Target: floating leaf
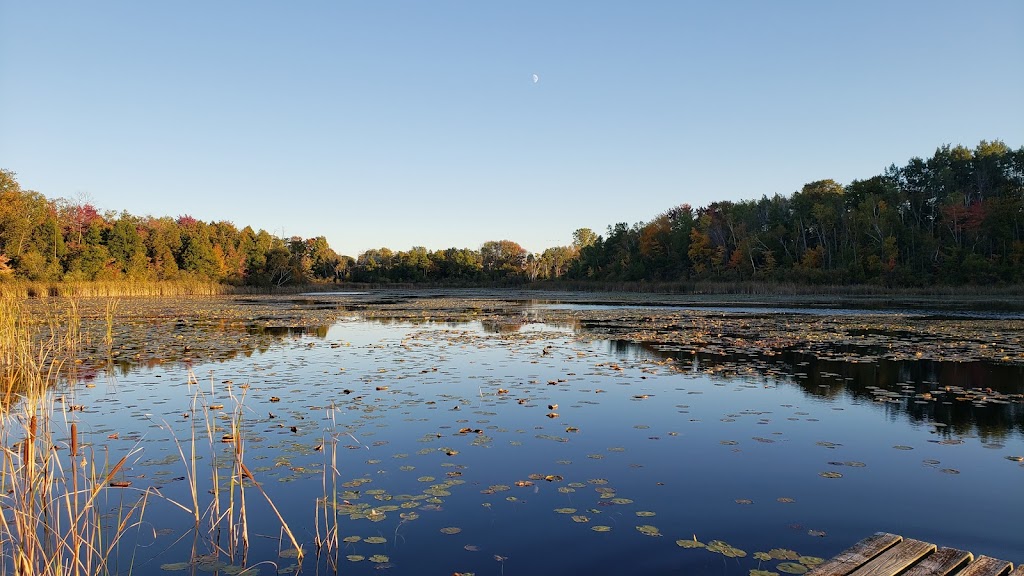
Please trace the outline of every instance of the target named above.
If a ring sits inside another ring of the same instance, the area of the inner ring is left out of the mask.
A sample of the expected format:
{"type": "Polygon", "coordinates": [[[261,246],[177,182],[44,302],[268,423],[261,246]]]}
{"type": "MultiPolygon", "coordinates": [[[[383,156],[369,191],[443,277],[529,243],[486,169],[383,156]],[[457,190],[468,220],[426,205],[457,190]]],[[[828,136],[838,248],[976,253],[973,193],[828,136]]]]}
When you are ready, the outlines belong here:
{"type": "Polygon", "coordinates": [[[359,536],[354,536],[348,536],[342,539],[343,542],[349,543],[353,543],[361,541],[363,539],[359,536]]]}
{"type": "Polygon", "coordinates": [[[792,574],[803,574],[808,571],[808,567],[802,564],[791,562],[785,562],[779,564],[776,568],[781,572],[792,574]]]}
{"type": "Polygon", "coordinates": [[[801,556],[793,550],[786,549],[776,548],[775,549],[771,549],[768,553],[771,558],[781,560],[796,560],[801,556]]]}
{"type": "Polygon", "coordinates": [[[819,475],[820,477],[832,479],[842,478],[843,475],[841,473],[833,471],[827,471],[825,472],[820,472],[819,475]]]}
{"type": "Polygon", "coordinates": [[[751,569],[749,572],[749,576],[779,576],[778,573],[770,571],[755,569],[751,569]]]}
{"type": "Polygon", "coordinates": [[[662,536],[662,535],[657,527],[650,525],[640,525],[635,528],[642,533],[648,536],[658,537],[662,536]]]}
{"type": "Polygon", "coordinates": [[[820,557],[806,556],[801,556],[798,560],[800,563],[806,566],[811,567],[819,565],[825,562],[825,559],[820,557]]]}
{"type": "Polygon", "coordinates": [[[753,504],[753,501],[749,499],[735,499],[735,503],[743,505],[748,505],[753,504]]]}
{"type": "Polygon", "coordinates": [[[609,526],[601,525],[596,525],[591,527],[591,531],[592,530],[596,532],[609,532],[613,529],[609,526]]]}
{"type": "Polygon", "coordinates": [[[718,540],[714,540],[706,545],[707,550],[722,554],[727,557],[746,557],[746,552],[730,545],[723,541],[718,540]]]}
{"type": "Polygon", "coordinates": [[[586,523],[590,521],[590,517],[583,515],[574,515],[571,517],[574,522],[581,523],[586,523]]]}
{"type": "Polygon", "coordinates": [[[302,548],[291,548],[282,551],[279,556],[282,558],[297,558],[303,554],[302,548]]]}
{"type": "Polygon", "coordinates": [[[381,537],[378,536],[368,537],[363,540],[369,544],[382,544],[387,542],[386,538],[381,537]]]}
{"type": "Polygon", "coordinates": [[[188,562],[179,562],[175,563],[171,563],[163,564],[159,567],[163,570],[168,571],[180,571],[188,569],[192,565],[188,562]]]}
{"type": "Polygon", "coordinates": [[[445,534],[452,535],[460,533],[462,529],[458,527],[446,527],[439,530],[445,534]]]}
{"type": "Polygon", "coordinates": [[[677,546],[684,548],[690,549],[699,548],[703,548],[707,545],[697,540],[694,536],[694,538],[690,540],[681,539],[676,541],[677,546]]]}
{"type": "Polygon", "coordinates": [[[349,561],[353,562],[357,562],[365,560],[365,556],[361,555],[353,554],[354,555],[349,555],[346,557],[349,561]]]}
{"type": "Polygon", "coordinates": [[[762,561],[767,561],[772,559],[770,554],[762,551],[758,551],[753,554],[753,558],[762,561]]]}
{"type": "Polygon", "coordinates": [[[904,445],[896,445],[892,448],[899,450],[913,450],[913,447],[904,445]]]}
{"type": "Polygon", "coordinates": [[[573,514],[578,510],[575,508],[558,508],[553,510],[556,511],[554,512],[561,514],[573,514]]]}
{"type": "Polygon", "coordinates": [[[777,501],[781,503],[794,503],[796,500],[792,498],[788,497],[779,497],[781,498],[777,498],[777,501]]]}
{"type": "Polygon", "coordinates": [[[652,517],[656,515],[656,513],[651,511],[638,511],[634,514],[639,517],[652,517]]]}
{"type": "Polygon", "coordinates": [[[389,556],[377,554],[370,557],[368,561],[375,563],[385,563],[389,561],[389,556]]]}

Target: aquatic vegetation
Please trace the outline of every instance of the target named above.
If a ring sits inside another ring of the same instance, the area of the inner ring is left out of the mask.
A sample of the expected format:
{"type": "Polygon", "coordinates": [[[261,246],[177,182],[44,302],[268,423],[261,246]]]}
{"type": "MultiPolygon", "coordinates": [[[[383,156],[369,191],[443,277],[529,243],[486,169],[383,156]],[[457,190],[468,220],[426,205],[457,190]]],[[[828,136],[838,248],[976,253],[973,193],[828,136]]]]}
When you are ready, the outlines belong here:
{"type": "MultiPolygon", "coordinates": [[[[144,321],[143,306],[129,299],[119,302],[110,350],[115,362],[108,384],[94,378],[74,388],[50,387],[61,398],[52,413],[77,425],[80,450],[108,449],[112,455],[96,475],[109,495],[150,493],[144,521],[127,533],[117,560],[123,563],[128,543],[142,542],[137,559],[173,570],[257,570],[261,561],[280,570],[377,570],[407,573],[426,562],[433,572],[495,572],[494,556],[522,571],[571,568],[573,558],[522,552],[527,542],[593,541],[613,552],[639,540],[689,566],[728,558],[728,573],[783,573],[832,553],[851,537],[842,518],[887,518],[897,494],[881,489],[858,510],[847,496],[868,487],[912,479],[916,490],[899,494],[900,504],[931,513],[921,503],[941,498],[963,515],[972,513],[948,493],[969,489],[994,469],[1018,471],[1024,446],[1013,416],[996,428],[975,417],[987,413],[1010,414],[1017,396],[1008,387],[984,400],[967,386],[881,381],[855,361],[816,366],[811,358],[743,361],[607,339],[638,328],[632,311],[597,312],[599,330],[535,322],[518,331],[486,332],[478,318],[522,312],[522,304],[465,300],[458,309],[426,299],[342,310],[321,300],[303,298],[276,304],[295,326],[334,317],[323,331],[287,331],[250,340],[254,323],[277,323],[269,299],[217,309],[190,302],[176,319],[144,321]],[[177,360],[147,365],[149,350],[175,350],[177,360]],[[974,421],[952,414],[967,406],[974,421]],[[910,454],[889,448],[895,444],[917,450],[910,454]],[[924,409],[920,426],[906,425],[924,409]],[[545,569],[537,563],[542,556],[554,558],[545,569]],[[173,333],[174,348],[161,340],[173,333]],[[691,531],[711,539],[705,545],[691,531]]],[[[83,363],[64,366],[106,366],[105,306],[97,302],[80,307],[83,363]]],[[[706,348],[723,344],[730,322],[705,311],[689,320],[707,322],[706,348]]],[[[680,314],[671,310],[647,314],[659,322],[680,314]]],[[[1017,493],[1002,485],[1002,498],[1014,500],[1017,493]]],[[[977,493],[983,500],[996,486],[977,493]]]]}

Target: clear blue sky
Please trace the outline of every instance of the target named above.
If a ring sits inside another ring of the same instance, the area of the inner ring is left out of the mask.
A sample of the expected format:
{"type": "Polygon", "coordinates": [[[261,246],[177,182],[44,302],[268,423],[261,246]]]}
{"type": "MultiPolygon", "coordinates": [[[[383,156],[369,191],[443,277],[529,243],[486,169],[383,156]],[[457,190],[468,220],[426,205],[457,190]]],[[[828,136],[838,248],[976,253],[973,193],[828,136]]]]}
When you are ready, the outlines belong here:
{"type": "Polygon", "coordinates": [[[1024,1],[913,0],[797,1],[343,1],[0,1],[0,167],[15,171],[22,186],[52,197],[86,196],[101,209],[159,216],[186,214],[305,237],[324,235],[337,251],[354,256],[371,247],[478,247],[487,240],[513,239],[532,252],[570,243],[573,229],[649,220],[671,206],[792,193],[811,180],[866,178],[948,143],[973,147],[982,139],[1001,139],[1014,148],[1024,145],[1024,1]]]}

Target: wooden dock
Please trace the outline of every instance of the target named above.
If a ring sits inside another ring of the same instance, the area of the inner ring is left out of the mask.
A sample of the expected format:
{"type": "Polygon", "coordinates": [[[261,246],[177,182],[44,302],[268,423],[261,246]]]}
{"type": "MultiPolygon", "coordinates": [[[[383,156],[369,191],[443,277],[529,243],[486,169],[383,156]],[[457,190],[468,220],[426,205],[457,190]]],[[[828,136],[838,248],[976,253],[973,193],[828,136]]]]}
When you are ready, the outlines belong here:
{"type": "Polygon", "coordinates": [[[804,576],[1024,576],[1024,564],[1013,567],[1011,562],[1000,560],[981,555],[975,558],[970,552],[943,547],[893,534],[880,532],[865,539],[809,572],[804,576]]]}

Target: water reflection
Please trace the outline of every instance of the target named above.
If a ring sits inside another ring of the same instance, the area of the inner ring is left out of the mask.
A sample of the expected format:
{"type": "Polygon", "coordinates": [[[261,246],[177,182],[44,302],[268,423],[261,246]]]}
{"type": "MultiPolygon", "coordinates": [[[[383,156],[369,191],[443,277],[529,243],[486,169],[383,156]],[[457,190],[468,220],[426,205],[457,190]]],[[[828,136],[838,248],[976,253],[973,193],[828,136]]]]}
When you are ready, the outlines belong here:
{"type": "Polygon", "coordinates": [[[319,326],[254,326],[247,327],[248,333],[256,335],[265,335],[280,338],[292,338],[306,336],[314,337],[321,339],[326,338],[329,326],[325,325],[319,326]]]}
{"type": "Polygon", "coordinates": [[[1024,366],[986,362],[958,362],[923,360],[903,361],[880,359],[870,362],[843,362],[787,350],[773,356],[754,354],[742,355],[699,352],[682,354],[672,346],[609,340],[606,349],[615,354],[628,357],[653,357],[674,362],[682,370],[705,374],[713,378],[729,380],[739,377],[766,385],[788,384],[798,386],[806,396],[827,399],[843,397],[856,402],[873,404],[888,413],[902,415],[914,423],[935,425],[938,435],[976,435],[986,440],[1001,440],[1014,433],[1024,435],[1024,366]]]}
{"type": "MultiPolygon", "coordinates": [[[[917,397],[993,377],[1020,383],[1018,373],[988,372],[937,363],[845,362],[786,352],[776,355],[688,353],[669,346],[596,339],[575,324],[555,325],[515,314],[461,322],[349,315],[327,329],[291,327],[251,332],[242,323],[226,325],[218,335],[218,349],[238,338],[249,354],[267,345],[263,358],[194,363],[198,383],[174,367],[128,371],[115,386],[79,390],[74,401],[87,409],[73,413],[85,438],[118,454],[139,442],[146,456],[124,472],[138,488],[152,486],[171,499],[190,499],[177,446],[169,437],[186,438],[201,418],[216,432],[199,446],[201,463],[228,462],[235,448],[221,440],[229,430],[233,396],[245,398],[242,423],[248,465],[310,552],[302,573],[333,573],[312,553],[317,507],[336,480],[341,527],[342,559],[348,574],[379,574],[371,554],[384,554],[391,574],[500,573],[505,563],[518,574],[611,572],[611,565],[628,573],[745,575],[759,566],[753,552],[785,547],[809,556],[829,556],[874,530],[900,531],[911,520],[924,524],[913,536],[1007,558],[1021,543],[1012,514],[989,518],[992,506],[1020,509],[1019,464],[1006,456],[1022,453],[1019,404],[974,406],[975,402],[921,400],[917,397]],[[743,560],[677,547],[676,538],[722,539],[748,552],[743,560]],[[958,428],[984,437],[954,449],[937,443],[958,434],[958,428]],[[942,519],[951,514],[958,518],[956,538],[941,534],[942,519]],[[192,411],[200,390],[210,412],[192,411]],[[894,443],[915,445],[916,453],[891,449],[894,443]],[[841,470],[843,479],[824,479],[822,471],[841,470]],[[982,450],[997,445],[1006,437],[1006,451],[982,450]],[[948,423],[937,435],[928,433],[935,423],[948,423]],[[639,528],[655,527],[663,537],[653,537],[639,528]]],[[[185,563],[193,574],[205,570],[187,541],[193,520],[165,502],[154,500],[145,520],[170,532],[137,548],[127,539],[125,549],[148,562],[137,571],[149,573],[164,563],[185,563]]],[[[254,534],[277,534],[276,517],[254,497],[246,514],[254,534]]],[[[278,555],[277,543],[253,547],[250,560],[292,564],[278,555]]],[[[209,495],[215,479],[200,473],[195,493],[209,495]]]]}

